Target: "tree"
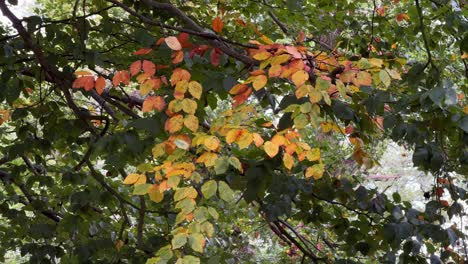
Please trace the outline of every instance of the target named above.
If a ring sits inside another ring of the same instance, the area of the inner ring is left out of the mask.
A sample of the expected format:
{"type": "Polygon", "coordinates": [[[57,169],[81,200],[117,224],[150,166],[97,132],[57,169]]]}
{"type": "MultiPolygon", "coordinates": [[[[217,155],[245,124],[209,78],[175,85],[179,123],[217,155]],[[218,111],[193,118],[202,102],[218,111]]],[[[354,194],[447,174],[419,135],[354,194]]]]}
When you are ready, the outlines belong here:
{"type": "Polygon", "coordinates": [[[13,27],[2,26],[0,113],[1,144],[0,177],[4,187],[0,192],[0,251],[17,250],[29,255],[31,262],[72,262],[223,263],[231,259],[248,263],[234,254],[246,240],[241,230],[243,221],[260,221],[289,249],[288,254],[297,262],[351,263],[366,261],[417,263],[451,261],[462,264],[467,256],[463,225],[443,225],[448,220],[465,215],[463,203],[467,198],[466,191],[468,112],[465,99],[468,43],[466,5],[453,1],[350,1],[194,1],[114,0],[76,1],[42,0],[36,15],[20,19],[13,14],[5,0],[0,0],[0,9],[13,27]],[[351,166],[371,168],[377,161],[372,147],[388,138],[414,149],[413,164],[434,175],[434,188],[424,211],[418,211],[396,193],[391,197],[360,185],[351,166]]]}

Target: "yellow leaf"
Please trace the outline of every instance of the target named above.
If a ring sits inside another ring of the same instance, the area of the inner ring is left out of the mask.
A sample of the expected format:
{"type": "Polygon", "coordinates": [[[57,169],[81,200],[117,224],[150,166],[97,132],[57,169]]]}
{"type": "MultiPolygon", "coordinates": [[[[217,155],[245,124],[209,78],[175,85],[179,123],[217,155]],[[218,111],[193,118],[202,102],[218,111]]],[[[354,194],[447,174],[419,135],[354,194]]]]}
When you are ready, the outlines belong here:
{"type": "Polygon", "coordinates": [[[198,129],[199,125],[199,121],[197,117],[193,115],[187,115],[184,119],[184,125],[193,132],[196,132],[198,129]]]}
{"type": "Polygon", "coordinates": [[[162,201],[164,197],[164,193],[160,191],[160,189],[158,185],[155,184],[150,187],[148,194],[151,200],[157,203],[161,202],[162,201]]]}
{"type": "Polygon", "coordinates": [[[219,139],[215,136],[209,136],[205,138],[204,143],[205,147],[212,151],[214,151],[218,148],[220,143],[219,139]]]}
{"type": "Polygon", "coordinates": [[[81,71],[79,70],[77,71],[76,71],[73,73],[77,76],[86,76],[93,75],[91,72],[82,70],[81,71]]]}
{"type": "Polygon", "coordinates": [[[184,98],[184,95],[187,90],[188,86],[188,81],[186,80],[182,80],[178,82],[177,83],[175,87],[174,94],[174,98],[180,100],[184,98]]]}
{"type": "Polygon", "coordinates": [[[271,53],[267,51],[262,51],[260,52],[255,54],[253,57],[255,60],[262,61],[267,59],[271,57],[271,53]]]}
{"type": "Polygon", "coordinates": [[[300,70],[296,72],[291,76],[293,83],[297,86],[295,87],[299,87],[305,83],[309,78],[309,77],[308,73],[302,70],[300,70]]]}
{"type": "Polygon", "coordinates": [[[276,156],[277,155],[279,150],[279,146],[270,141],[268,141],[264,143],[264,149],[268,156],[272,158],[276,156]]]}
{"type": "Polygon", "coordinates": [[[320,101],[322,98],[322,93],[316,89],[311,89],[311,91],[309,93],[309,99],[311,103],[316,103],[320,102],[320,101]]]}
{"type": "Polygon", "coordinates": [[[283,156],[283,162],[285,167],[290,171],[294,164],[294,159],[290,154],[286,153],[283,156]]]}
{"type": "Polygon", "coordinates": [[[145,182],[146,180],[146,176],[139,174],[130,174],[125,178],[123,183],[126,184],[135,184],[138,180],[139,182],[140,177],[143,176],[145,177],[145,182]]]}
{"type": "Polygon", "coordinates": [[[203,164],[207,167],[211,167],[215,165],[215,161],[217,160],[218,156],[216,153],[209,152],[205,152],[195,161],[198,163],[205,163],[203,164]]]}
{"type": "Polygon", "coordinates": [[[310,150],[309,150],[306,155],[306,158],[310,161],[316,161],[320,159],[321,157],[320,149],[318,148],[314,148],[310,150]]]}
{"type": "Polygon", "coordinates": [[[302,85],[298,87],[295,92],[296,97],[299,99],[306,96],[307,95],[312,91],[312,86],[310,85],[302,85]]]}
{"type": "Polygon", "coordinates": [[[267,77],[264,75],[257,75],[259,76],[255,76],[253,80],[253,88],[257,91],[264,87],[267,83],[267,77]]]}
{"type": "Polygon", "coordinates": [[[322,178],[324,171],[324,164],[316,164],[312,166],[307,168],[305,175],[306,179],[307,178],[313,177],[316,181],[317,180],[321,178],[322,178]]]}
{"type": "Polygon", "coordinates": [[[286,62],[290,59],[290,55],[288,54],[281,54],[283,55],[274,56],[271,61],[271,65],[273,66],[274,65],[279,65],[286,62]]]}
{"type": "Polygon", "coordinates": [[[199,99],[200,99],[203,91],[201,84],[195,81],[191,81],[188,85],[188,88],[189,92],[194,98],[199,99]]]}
{"type": "Polygon", "coordinates": [[[187,99],[182,100],[181,105],[184,112],[188,114],[195,114],[197,108],[197,104],[194,100],[186,98],[187,99]]]}

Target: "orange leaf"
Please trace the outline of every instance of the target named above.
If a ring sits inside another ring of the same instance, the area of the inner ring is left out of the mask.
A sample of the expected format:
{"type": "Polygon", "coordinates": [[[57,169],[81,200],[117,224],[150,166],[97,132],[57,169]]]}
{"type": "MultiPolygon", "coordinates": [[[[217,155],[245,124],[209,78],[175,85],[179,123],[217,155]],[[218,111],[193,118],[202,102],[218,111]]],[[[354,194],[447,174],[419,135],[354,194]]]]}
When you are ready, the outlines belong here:
{"type": "Polygon", "coordinates": [[[267,77],[264,75],[257,75],[253,81],[253,88],[257,91],[263,88],[267,83],[267,77]]]}
{"type": "Polygon", "coordinates": [[[309,77],[308,73],[302,70],[295,72],[291,77],[294,84],[298,87],[305,83],[309,78],[309,77]]]}
{"type": "Polygon", "coordinates": [[[142,111],[144,112],[148,112],[154,109],[161,111],[165,108],[165,102],[163,97],[159,96],[150,96],[144,100],[142,107],[142,111]]]}
{"type": "Polygon", "coordinates": [[[98,94],[101,95],[106,85],[106,81],[105,81],[104,77],[100,76],[96,79],[95,84],[95,88],[98,94]]]}
{"type": "Polygon", "coordinates": [[[135,55],[144,55],[148,54],[153,50],[150,48],[142,48],[138,50],[133,53],[135,55]]]}
{"type": "Polygon", "coordinates": [[[173,70],[170,81],[172,86],[176,85],[178,81],[184,80],[189,81],[191,76],[191,75],[187,70],[179,68],[177,68],[173,70]]]}
{"type": "Polygon", "coordinates": [[[173,64],[177,64],[183,61],[184,57],[184,55],[183,51],[179,50],[181,51],[174,51],[171,56],[172,58],[172,62],[173,64]]]}
{"type": "Polygon", "coordinates": [[[142,64],[140,60],[133,62],[130,66],[130,72],[132,76],[134,76],[138,74],[140,72],[142,64]]]}
{"type": "Polygon", "coordinates": [[[235,95],[240,94],[246,91],[249,87],[245,84],[237,84],[231,88],[229,92],[231,95],[235,95]]]}
{"type": "Polygon", "coordinates": [[[305,35],[303,31],[300,31],[298,37],[297,36],[297,41],[298,43],[302,43],[305,39],[305,35]]]}
{"type": "Polygon", "coordinates": [[[252,93],[252,89],[247,87],[247,89],[243,91],[243,92],[239,94],[234,97],[233,96],[234,104],[233,102],[233,107],[235,107],[241,104],[246,101],[251,94],[252,93]]]}
{"type": "Polygon", "coordinates": [[[276,156],[277,155],[279,150],[279,146],[270,141],[268,141],[264,143],[264,149],[268,156],[272,158],[276,156]]]}
{"type": "Polygon", "coordinates": [[[361,72],[357,73],[356,77],[353,81],[355,85],[359,87],[360,86],[368,86],[372,85],[372,77],[370,73],[363,71],[359,71],[361,72]]]}
{"type": "Polygon", "coordinates": [[[268,77],[273,78],[271,77],[276,77],[280,76],[282,70],[282,66],[280,65],[274,65],[271,67],[270,68],[268,72],[268,77]]]}
{"type": "Polygon", "coordinates": [[[118,71],[114,74],[113,78],[113,82],[112,80],[114,86],[117,86],[121,83],[125,84],[123,85],[128,85],[130,80],[130,73],[124,70],[122,71],[118,71]]]}
{"type": "Polygon", "coordinates": [[[79,88],[83,87],[86,91],[92,90],[90,89],[94,88],[94,77],[92,76],[83,76],[76,79],[75,80],[72,85],[73,88],[79,88]]]}
{"type": "Polygon", "coordinates": [[[170,49],[175,50],[181,50],[182,48],[182,47],[177,37],[171,36],[172,37],[167,37],[165,38],[165,42],[170,49]]]}
{"type": "Polygon", "coordinates": [[[260,147],[264,142],[263,138],[257,133],[254,133],[252,134],[254,143],[257,147],[260,147]]]}
{"type": "Polygon", "coordinates": [[[213,19],[212,23],[212,27],[215,32],[220,33],[222,30],[224,26],[224,25],[220,17],[215,17],[217,18],[213,19]]]}
{"type": "Polygon", "coordinates": [[[156,71],[156,67],[154,63],[148,60],[144,60],[142,66],[143,71],[150,76],[152,76],[154,75],[156,71]]]}
{"type": "Polygon", "coordinates": [[[183,127],[184,120],[182,115],[177,115],[167,119],[167,120],[165,124],[165,130],[169,132],[170,133],[174,133],[182,129],[183,127]]]}

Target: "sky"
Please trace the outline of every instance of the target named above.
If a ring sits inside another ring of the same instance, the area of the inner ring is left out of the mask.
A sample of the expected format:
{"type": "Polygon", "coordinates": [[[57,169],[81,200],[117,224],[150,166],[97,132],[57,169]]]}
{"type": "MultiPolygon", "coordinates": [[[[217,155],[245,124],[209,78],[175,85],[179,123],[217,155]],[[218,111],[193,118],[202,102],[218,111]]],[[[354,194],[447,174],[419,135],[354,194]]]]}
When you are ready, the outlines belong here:
{"type": "MultiPolygon", "coordinates": [[[[34,0],[18,0],[18,5],[12,6],[14,5],[10,5],[12,12],[19,18],[23,18],[23,17],[32,15],[32,9],[36,1],[34,0]]],[[[9,21],[2,13],[0,16],[0,21],[3,23],[8,23],[9,21]]]]}

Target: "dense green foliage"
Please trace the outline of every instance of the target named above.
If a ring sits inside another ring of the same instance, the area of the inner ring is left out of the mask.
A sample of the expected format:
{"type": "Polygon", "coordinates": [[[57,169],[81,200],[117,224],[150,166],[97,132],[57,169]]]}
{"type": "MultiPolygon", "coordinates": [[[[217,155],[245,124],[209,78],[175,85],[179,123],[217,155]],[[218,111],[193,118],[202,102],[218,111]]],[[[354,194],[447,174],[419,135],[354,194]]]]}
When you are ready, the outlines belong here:
{"type": "Polygon", "coordinates": [[[468,70],[468,7],[464,1],[430,1],[220,0],[216,1],[40,0],[34,15],[20,20],[9,10],[16,0],[0,0],[0,10],[12,23],[0,27],[0,147],[0,258],[10,251],[18,251],[33,263],[252,263],[290,262],[297,263],[398,263],[464,263],[468,258],[464,223],[459,220],[466,214],[468,158],[468,123],[466,97],[468,70]],[[434,176],[433,190],[428,193],[425,211],[417,211],[396,192],[391,197],[360,185],[360,168],[370,168],[378,162],[378,146],[388,138],[414,150],[413,164],[434,176]],[[274,260],[261,258],[248,240],[273,237],[285,251],[274,260]],[[98,85],[97,75],[106,83],[98,85]],[[233,139],[230,133],[240,133],[233,139]]]}

